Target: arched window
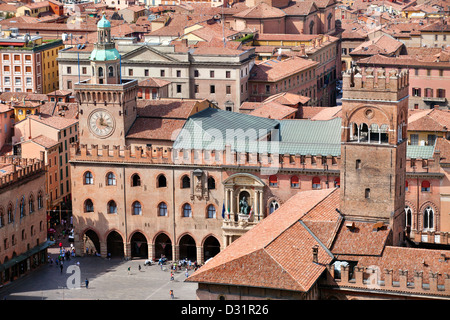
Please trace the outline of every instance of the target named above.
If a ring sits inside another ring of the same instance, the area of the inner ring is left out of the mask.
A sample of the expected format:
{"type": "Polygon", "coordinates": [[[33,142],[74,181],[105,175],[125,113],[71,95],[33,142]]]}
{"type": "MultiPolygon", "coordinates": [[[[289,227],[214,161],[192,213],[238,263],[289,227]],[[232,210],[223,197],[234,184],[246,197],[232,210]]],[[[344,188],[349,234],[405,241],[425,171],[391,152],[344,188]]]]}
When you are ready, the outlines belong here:
{"type": "Polygon", "coordinates": [[[106,184],[109,186],[115,186],[116,184],[116,178],[114,174],[115,173],[109,172],[106,177],[106,184]]]}
{"type": "Polygon", "coordinates": [[[86,201],[85,199],[84,206],[84,212],[94,212],[94,207],[93,203],[91,199],[87,199],[86,201]]]}
{"type": "Polygon", "coordinates": [[[103,67],[99,67],[98,70],[98,75],[99,77],[103,77],[104,73],[103,72],[103,67]]]}
{"type": "Polygon", "coordinates": [[[30,195],[29,200],[29,212],[30,214],[34,212],[34,199],[33,195],[30,195]]]}
{"type": "Polygon", "coordinates": [[[421,187],[421,191],[424,192],[430,192],[430,182],[426,180],[422,181],[421,187]]]}
{"type": "Polygon", "coordinates": [[[43,200],[42,193],[40,190],[38,193],[37,201],[38,205],[38,209],[41,209],[43,206],[43,200]]]}
{"type": "Polygon", "coordinates": [[[327,18],[327,25],[328,23],[327,30],[329,31],[331,28],[332,17],[333,17],[331,13],[330,13],[327,18]]]}
{"type": "Polygon", "coordinates": [[[190,204],[187,203],[183,205],[183,208],[182,217],[192,217],[192,210],[190,204]]]}
{"type": "Polygon", "coordinates": [[[108,77],[113,77],[114,75],[114,70],[113,66],[109,66],[108,69],[108,77]]]}
{"type": "Polygon", "coordinates": [[[278,185],[277,177],[276,175],[273,175],[269,176],[269,186],[273,187],[277,187],[278,185]]]}
{"type": "Polygon", "coordinates": [[[7,211],[8,219],[8,223],[12,223],[14,218],[13,217],[12,204],[9,204],[8,207],[7,211]]]}
{"type": "Polygon", "coordinates": [[[216,188],[215,183],[215,179],[211,176],[209,176],[208,179],[207,183],[208,189],[209,190],[215,189],[216,188]]]}
{"type": "Polygon", "coordinates": [[[423,227],[424,231],[432,231],[434,228],[434,210],[432,209],[433,208],[429,206],[427,207],[426,207],[423,213],[423,227]]]}
{"type": "Polygon", "coordinates": [[[164,174],[162,174],[158,176],[157,186],[158,188],[167,187],[167,180],[164,174]]]}
{"type": "Polygon", "coordinates": [[[314,34],[314,21],[311,21],[309,25],[309,34],[314,34]]]}
{"type": "Polygon", "coordinates": [[[216,211],[215,206],[211,204],[212,205],[208,205],[207,210],[207,218],[212,219],[212,218],[216,218],[216,211]]]}
{"type": "Polygon", "coordinates": [[[336,188],[340,188],[340,177],[339,177],[335,179],[334,182],[334,187],[336,188]]]}
{"type": "Polygon", "coordinates": [[[366,188],[365,191],[365,197],[366,199],[370,199],[370,188],[366,188]]]}
{"type": "Polygon", "coordinates": [[[1,207],[0,210],[0,228],[4,226],[5,225],[4,222],[4,214],[3,207],[1,207]]]}
{"type": "Polygon", "coordinates": [[[20,216],[21,218],[25,216],[25,200],[22,196],[22,201],[21,199],[19,209],[20,211],[20,216]]]}
{"type": "Polygon", "coordinates": [[[182,186],[180,187],[185,188],[190,188],[190,178],[186,175],[185,174],[182,178],[182,184],[181,182],[182,186]]]}
{"type": "Polygon", "coordinates": [[[167,212],[167,207],[166,203],[162,202],[158,205],[158,216],[167,216],[168,210],[167,212]]]}
{"type": "Polygon", "coordinates": [[[139,201],[135,201],[132,206],[132,214],[135,215],[141,215],[142,213],[142,207],[140,202],[139,201]]]}
{"type": "Polygon", "coordinates": [[[296,176],[292,176],[290,180],[291,186],[291,188],[299,188],[299,178],[296,176]]]}
{"type": "Polygon", "coordinates": [[[113,214],[117,213],[117,206],[115,201],[114,200],[110,200],[107,205],[107,213],[109,214],[113,214]]]}
{"type": "Polygon", "coordinates": [[[271,214],[280,207],[279,206],[279,205],[277,201],[276,200],[272,200],[274,201],[271,201],[269,208],[269,214],[271,214]]]}
{"type": "Polygon", "coordinates": [[[132,179],[132,187],[140,186],[141,184],[140,176],[137,174],[133,174],[132,179]]]}
{"type": "Polygon", "coordinates": [[[84,177],[84,184],[87,185],[92,185],[93,183],[93,176],[91,172],[90,171],[86,171],[88,172],[85,172],[84,177]]]}
{"type": "Polygon", "coordinates": [[[406,206],[405,209],[405,223],[406,227],[410,227],[412,224],[412,211],[410,207],[408,206],[406,206]]]}
{"type": "Polygon", "coordinates": [[[321,189],[321,182],[319,177],[314,177],[312,180],[312,188],[315,189],[321,189]]]}

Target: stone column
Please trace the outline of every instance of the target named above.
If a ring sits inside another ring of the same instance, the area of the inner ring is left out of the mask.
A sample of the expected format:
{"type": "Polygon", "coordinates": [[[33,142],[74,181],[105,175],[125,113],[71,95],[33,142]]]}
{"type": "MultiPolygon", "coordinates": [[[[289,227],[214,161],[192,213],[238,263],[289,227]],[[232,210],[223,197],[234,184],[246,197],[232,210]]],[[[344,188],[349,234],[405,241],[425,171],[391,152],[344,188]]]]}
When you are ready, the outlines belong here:
{"type": "Polygon", "coordinates": [[[197,246],[196,248],[197,252],[196,251],[197,255],[197,261],[199,264],[203,264],[204,263],[204,259],[202,247],[197,246]]]}
{"type": "MultiPolygon", "coordinates": [[[[225,211],[228,212],[229,205],[228,200],[229,202],[229,198],[228,195],[229,191],[226,187],[225,189],[225,211]]],[[[225,213],[225,218],[227,217],[227,213],[225,213]]]]}
{"type": "Polygon", "coordinates": [[[233,221],[235,221],[234,202],[234,191],[232,188],[230,191],[230,219],[233,221]]]}
{"type": "Polygon", "coordinates": [[[124,242],[124,257],[127,258],[131,258],[131,243],[129,242],[124,242]]]}
{"type": "Polygon", "coordinates": [[[106,258],[107,256],[107,243],[104,241],[100,241],[100,253],[102,258],[106,258]]]}
{"type": "Polygon", "coordinates": [[[154,259],[155,261],[155,245],[150,243],[147,243],[148,249],[148,259],[153,261],[154,259]]]}
{"type": "Polygon", "coordinates": [[[264,213],[263,196],[263,192],[262,189],[259,193],[259,204],[260,208],[259,213],[259,220],[262,220],[264,217],[264,213]]]}

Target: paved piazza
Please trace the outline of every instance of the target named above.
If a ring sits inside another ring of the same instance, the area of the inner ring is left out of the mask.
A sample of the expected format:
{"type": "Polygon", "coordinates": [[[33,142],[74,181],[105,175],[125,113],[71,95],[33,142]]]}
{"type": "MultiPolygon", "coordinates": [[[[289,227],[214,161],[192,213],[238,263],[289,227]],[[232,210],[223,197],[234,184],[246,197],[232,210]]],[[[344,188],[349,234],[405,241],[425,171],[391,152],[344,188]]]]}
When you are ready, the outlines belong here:
{"type": "MultiPolygon", "coordinates": [[[[54,265],[43,265],[36,270],[0,289],[0,298],[8,300],[105,300],[113,299],[118,300],[170,300],[169,290],[173,290],[175,300],[196,300],[195,292],[198,284],[185,282],[186,276],[184,271],[174,272],[174,281],[170,280],[170,270],[161,270],[161,266],[156,265],[148,266],[143,265],[145,260],[135,260],[127,261],[117,258],[109,260],[93,256],[75,257],[65,262],[62,274],[59,266],[54,265]],[[77,289],[67,289],[67,280],[75,274],[66,272],[69,265],[75,265],[79,262],[81,277],[81,287],[77,289]],[[89,281],[88,289],[85,288],[85,281],[86,277],[89,281]],[[141,271],[137,268],[141,264],[141,271]],[[127,273],[130,266],[130,274],[127,273]]],[[[56,257],[59,249],[55,247],[48,249],[51,257],[56,257]]],[[[193,273],[192,269],[189,274],[193,273]]]]}

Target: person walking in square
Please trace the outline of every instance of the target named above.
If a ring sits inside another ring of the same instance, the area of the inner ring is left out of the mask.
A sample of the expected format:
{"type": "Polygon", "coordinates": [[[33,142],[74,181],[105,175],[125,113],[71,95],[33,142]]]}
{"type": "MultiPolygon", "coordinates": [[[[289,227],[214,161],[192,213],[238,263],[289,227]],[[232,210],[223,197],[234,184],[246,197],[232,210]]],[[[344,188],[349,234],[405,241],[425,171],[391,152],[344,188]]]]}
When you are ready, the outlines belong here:
{"type": "Polygon", "coordinates": [[[89,282],[87,278],[86,277],[85,284],[86,289],[88,289],[89,282]]]}
{"type": "Polygon", "coordinates": [[[128,267],[128,275],[130,275],[130,268],[132,267],[128,267]]]}
{"type": "Polygon", "coordinates": [[[174,300],[174,295],[173,290],[169,290],[171,291],[169,292],[172,300],[173,298],[174,300]]]}

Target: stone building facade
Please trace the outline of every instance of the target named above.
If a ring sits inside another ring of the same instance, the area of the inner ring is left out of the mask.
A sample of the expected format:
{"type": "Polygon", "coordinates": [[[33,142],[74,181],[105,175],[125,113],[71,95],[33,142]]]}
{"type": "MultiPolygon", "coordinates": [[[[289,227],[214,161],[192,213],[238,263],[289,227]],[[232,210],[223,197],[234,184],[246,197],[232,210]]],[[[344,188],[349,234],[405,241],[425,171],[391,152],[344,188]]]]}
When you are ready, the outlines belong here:
{"type": "Polygon", "coordinates": [[[0,157],[0,165],[2,173],[0,179],[0,284],[14,280],[42,264],[47,263],[47,248],[51,243],[47,241],[47,214],[45,182],[45,166],[43,160],[33,159],[16,159],[0,157]]]}

